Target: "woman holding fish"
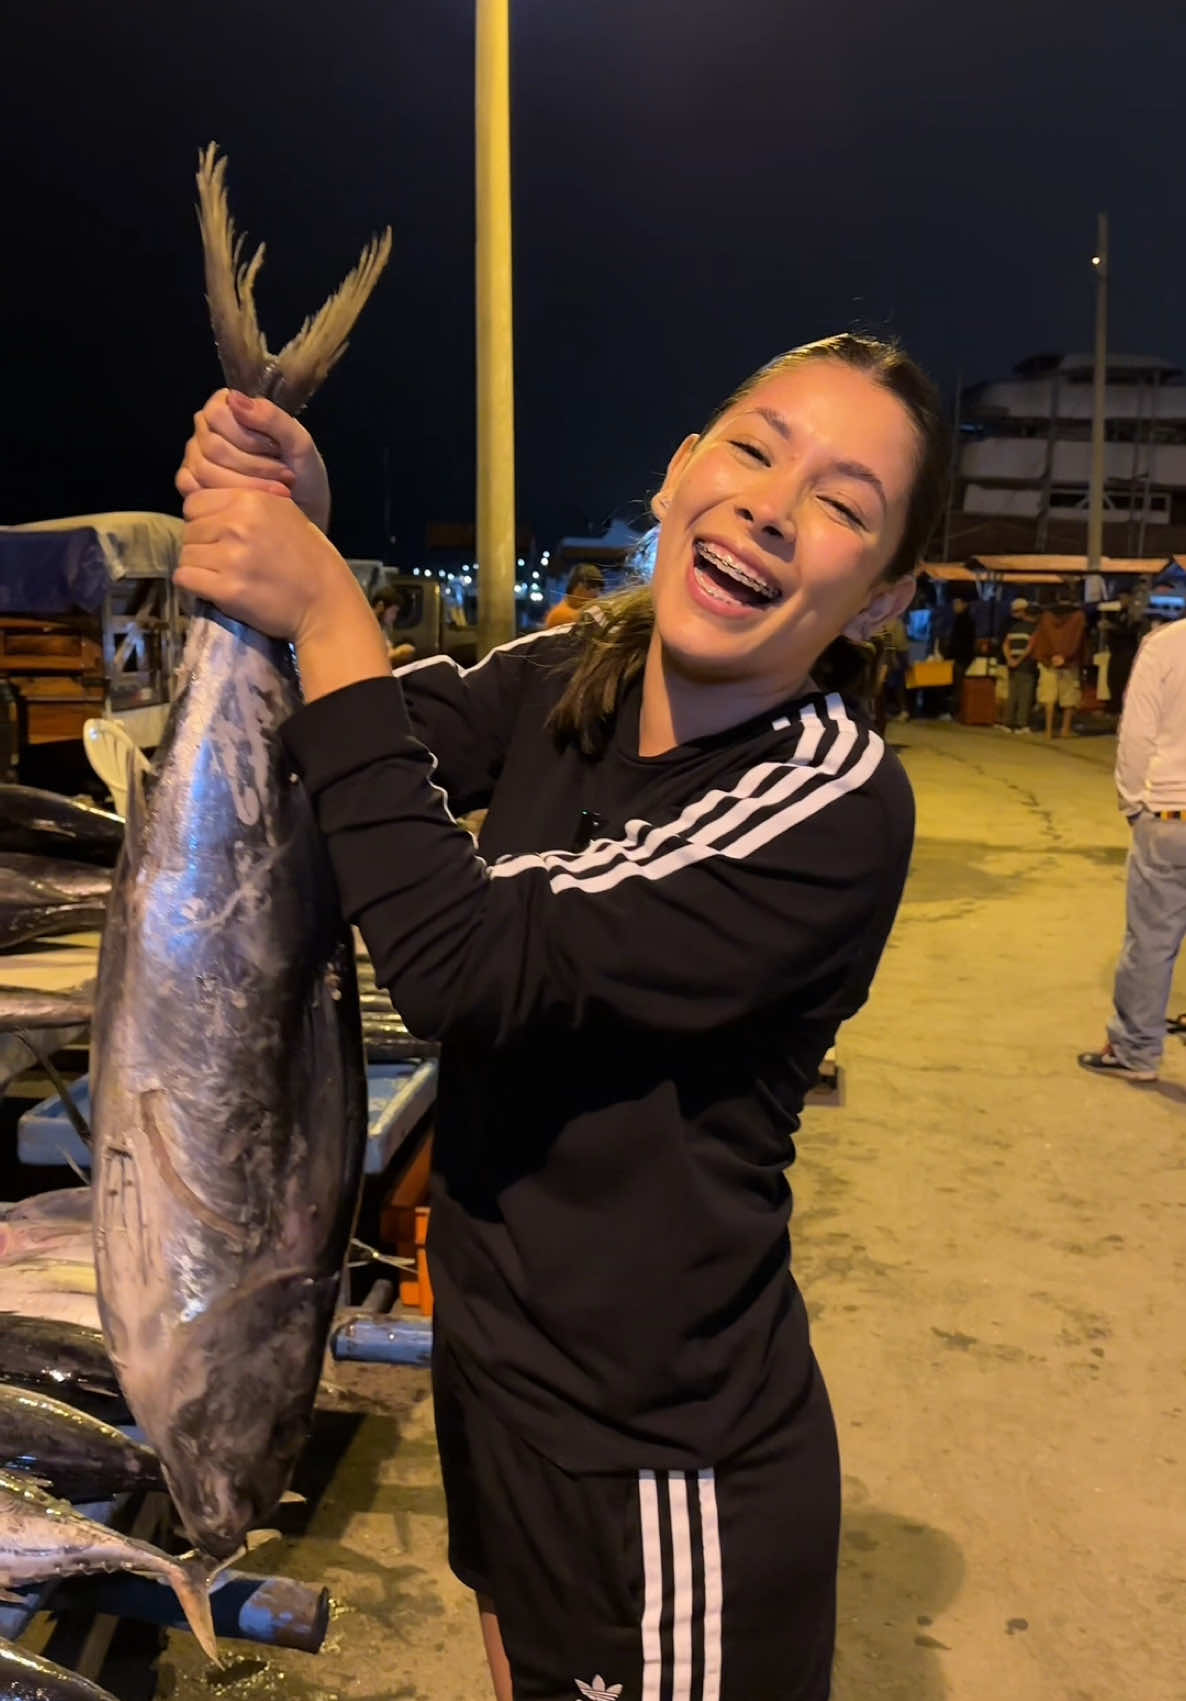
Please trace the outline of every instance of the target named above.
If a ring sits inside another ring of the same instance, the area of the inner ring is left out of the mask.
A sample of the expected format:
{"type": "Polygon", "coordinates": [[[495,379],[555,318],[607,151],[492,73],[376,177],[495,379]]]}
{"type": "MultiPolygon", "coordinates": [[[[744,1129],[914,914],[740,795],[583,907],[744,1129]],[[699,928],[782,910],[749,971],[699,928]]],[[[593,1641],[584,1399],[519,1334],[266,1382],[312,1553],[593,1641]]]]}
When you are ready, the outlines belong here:
{"type": "Polygon", "coordinates": [[[496,1694],[504,1700],[821,1701],[830,1693],[840,1484],[834,1424],[787,1256],[788,1167],[803,1100],[838,1026],[864,1003],[901,896],[913,835],[913,800],[901,767],[842,692],[854,647],[903,611],[941,498],[948,448],[933,387],[899,349],[845,334],[783,355],[755,375],[673,457],[652,506],[658,526],[650,584],[600,604],[576,625],[517,640],[464,673],[440,656],[390,674],[385,641],[348,567],[323,534],[329,491],[309,433],[269,403],[220,392],[198,416],[178,480],[188,521],[178,585],[296,646],[306,704],[283,733],[329,846],[346,915],[362,929],[379,976],[413,1032],[442,1041],[430,1254],[438,1308],[434,1387],[454,1571],[478,1593],[496,1694]],[[453,817],[488,806],[478,850],[453,817]]]}

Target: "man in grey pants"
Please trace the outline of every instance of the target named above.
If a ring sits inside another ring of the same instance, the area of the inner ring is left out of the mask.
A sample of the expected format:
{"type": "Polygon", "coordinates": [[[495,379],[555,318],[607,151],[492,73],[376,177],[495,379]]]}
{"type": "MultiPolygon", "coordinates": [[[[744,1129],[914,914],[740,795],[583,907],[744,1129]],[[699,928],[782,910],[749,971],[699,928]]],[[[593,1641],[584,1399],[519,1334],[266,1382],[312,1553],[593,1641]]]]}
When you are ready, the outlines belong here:
{"type": "Polygon", "coordinates": [[[1128,861],[1126,937],[1116,973],[1113,1017],[1103,1051],[1080,1053],[1079,1062],[1085,1069],[1138,1082],[1156,1082],[1164,1045],[1175,964],[1186,935],[1186,620],[1156,630],[1139,649],[1129,683],[1119,734],[1115,775],[1120,807],[1132,825],[1132,843],[1128,861]]]}

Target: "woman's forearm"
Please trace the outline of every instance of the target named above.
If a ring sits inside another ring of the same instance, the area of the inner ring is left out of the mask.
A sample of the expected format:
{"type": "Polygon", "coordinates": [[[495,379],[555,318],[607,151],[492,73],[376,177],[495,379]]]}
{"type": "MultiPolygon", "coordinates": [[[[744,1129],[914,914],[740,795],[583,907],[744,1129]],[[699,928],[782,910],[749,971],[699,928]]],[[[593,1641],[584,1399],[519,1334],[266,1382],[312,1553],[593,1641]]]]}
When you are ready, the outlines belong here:
{"type": "Polygon", "coordinates": [[[392,671],[388,643],[359,587],[352,582],[316,620],[296,640],[296,651],[303,695],[306,702],[311,702],[363,680],[390,677],[392,671]]]}

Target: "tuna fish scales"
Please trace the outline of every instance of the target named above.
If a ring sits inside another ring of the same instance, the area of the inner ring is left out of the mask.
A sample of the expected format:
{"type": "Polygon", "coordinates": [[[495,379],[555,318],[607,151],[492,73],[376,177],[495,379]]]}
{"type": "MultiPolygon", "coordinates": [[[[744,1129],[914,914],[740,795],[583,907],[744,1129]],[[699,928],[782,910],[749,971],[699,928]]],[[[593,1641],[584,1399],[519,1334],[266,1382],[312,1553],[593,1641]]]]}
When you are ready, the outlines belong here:
{"type": "MultiPolygon", "coordinates": [[[[277,731],[300,703],[290,649],[201,606],[191,622],[175,705],[151,771],[133,781],[102,951],[93,1027],[94,1213],[99,1305],[105,1334],[128,1404],[155,1452],[189,1538],[206,1554],[225,1560],[281,1498],[304,1442],[355,1213],[366,1135],[366,1101],[353,944],[340,916],[331,869],[305,795],[288,768],[277,731]]],[[[260,391],[268,374],[235,344],[229,224],[210,151],[200,175],[209,292],[225,369],[260,391]]],[[[291,405],[308,395],[335,355],[297,338],[291,405]]],[[[332,325],[342,342],[366,293],[332,325]]]]}

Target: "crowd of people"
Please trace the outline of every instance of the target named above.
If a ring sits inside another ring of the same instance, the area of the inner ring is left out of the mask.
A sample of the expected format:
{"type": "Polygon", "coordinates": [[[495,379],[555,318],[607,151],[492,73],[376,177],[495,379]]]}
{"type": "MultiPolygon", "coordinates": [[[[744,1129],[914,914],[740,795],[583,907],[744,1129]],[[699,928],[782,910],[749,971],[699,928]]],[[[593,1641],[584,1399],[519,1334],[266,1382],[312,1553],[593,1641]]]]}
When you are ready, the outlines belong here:
{"type": "Polygon", "coordinates": [[[1025,735],[1034,731],[1035,707],[1041,711],[1039,723],[1047,738],[1074,736],[1076,715],[1087,703],[1118,721],[1139,644],[1156,623],[1130,594],[1088,606],[1064,588],[1053,600],[1040,604],[1021,596],[921,600],[907,617],[894,620],[877,636],[869,668],[867,692],[880,722],[926,715],[960,719],[965,680],[979,676],[995,677],[998,729],[1025,735]],[[914,665],[928,657],[950,662],[952,676],[939,687],[915,686],[914,665]]]}

